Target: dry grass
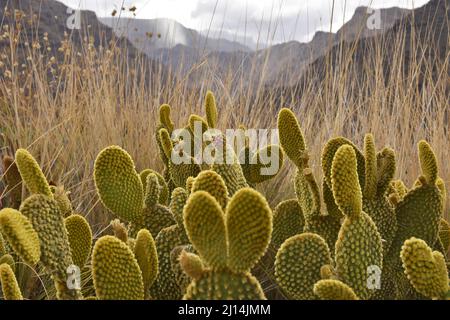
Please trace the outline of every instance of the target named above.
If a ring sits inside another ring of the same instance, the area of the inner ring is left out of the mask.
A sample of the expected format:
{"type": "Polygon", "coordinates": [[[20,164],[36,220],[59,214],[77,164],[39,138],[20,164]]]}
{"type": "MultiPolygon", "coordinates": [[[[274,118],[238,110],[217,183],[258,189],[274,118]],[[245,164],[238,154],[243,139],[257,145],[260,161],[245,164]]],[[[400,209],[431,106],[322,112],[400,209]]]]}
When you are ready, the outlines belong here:
{"type": "MultiPolygon", "coordinates": [[[[411,68],[406,76],[400,72],[404,57],[400,54],[405,43],[401,34],[393,41],[380,41],[374,48],[369,48],[363,64],[364,78],[359,77],[349,68],[335,69],[328,65],[326,76],[315,85],[305,84],[301,98],[293,91],[278,89],[276,83],[268,87],[258,81],[265,78],[264,70],[256,67],[244,75],[229,69],[228,76],[220,78],[216,71],[219,66],[205,60],[193,69],[198,80],[193,83],[177,74],[169,76],[161,69],[142,58],[130,61],[125,58],[124,49],[112,44],[97,49],[86,41],[79,53],[68,40],[54,57],[47,52],[44,36],[40,38],[41,48],[37,47],[18,30],[10,26],[9,30],[3,29],[1,41],[8,44],[1,53],[0,106],[0,132],[4,138],[0,145],[2,154],[13,154],[18,147],[27,148],[36,156],[49,179],[65,186],[70,192],[76,211],[87,216],[98,235],[111,217],[99,205],[92,178],[93,163],[100,150],[108,145],[117,144],[129,151],[139,169],[149,168],[162,169],[154,137],[157,109],[161,103],[172,104],[174,121],[179,128],[185,124],[190,113],[202,113],[202,101],[207,89],[215,91],[220,113],[220,127],[225,128],[236,127],[241,123],[252,128],[276,128],[276,111],[288,101],[297,114],[308,141],[314,170],[320,175],[320,156],[322,147],[327,140],[338,135],[344,135],[360,146],[365,133],[374,133],[378,149],[386,145],[396,150],[398,165],[397,176],[411,186],[420,171],[415,144],[421,139],[427,139],[435,149],[440,166],[440,175],[450,186],[450,162],[448,71],[449,56],[442,62],[430,61],[427,56],[411,62],[411,68]],[[380,52],[388,45],[394,48],[388,81],[384,76],[380,52]],[[425,72],[422,89],[418,87],[417,73],[437,63],[442,72],[437,78],[425,72]],[[23,44],[17,47],[15,40],[23,44]]],[[[292,180],[293,168],[287,164],[278,178],[260,187],[272,204],[293,196],[292,180]]],[[[343,52],[341,59],[350,63],[352,52],[343,52]]],[[[416,43],[413,52],[424,49],[416,43]]]]}

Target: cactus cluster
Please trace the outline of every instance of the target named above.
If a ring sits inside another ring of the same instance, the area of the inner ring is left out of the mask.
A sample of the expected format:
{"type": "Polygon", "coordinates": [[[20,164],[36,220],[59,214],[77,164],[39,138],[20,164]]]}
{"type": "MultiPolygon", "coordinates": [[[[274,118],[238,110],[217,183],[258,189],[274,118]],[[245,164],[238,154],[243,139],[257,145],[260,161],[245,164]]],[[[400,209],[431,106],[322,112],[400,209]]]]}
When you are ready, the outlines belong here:
{"type": "MultiPolygon", "coordinates": [[[[319,183],[311,165],[307,142],[295,114],[290,109],[282,109],[278,116],[280,143],[252,150],[248,142],[237,152],[223,134],[201,142],[201,151],[177,136],[169,104],[159,107],[159,119],[155,134],[165,172],[142,168],[138,171],[130,154],[119,146],[110,146],[100,151],[94,164],[94,182],[100,202],[114,217],[107,227],[94,234],[87,218],[77,212],[65,187],[50,184],[37,160],[26,150],[18,149],[14,157],[3,157],[5,188],[8,207],[0,211],[0,269],[1,297],[8,300],[28,299],[36,282],[30,274],[36,270],[54,287],[52,298],[63,299],[107,300],[180,299],[192,300],[231,299],[257,300],[271,297],[264,285],[276,282],[278,293],[289,299],[355,300],[378,299],[448,299],[449,288],[448,251],[450,247],[450,225],[444,217],[445,183],[440,177],[436,156],[426,141],[419,141],[418,151],[421,174],[410,188],[402,180],[394,180],[397,165],[394,151],[388,147],[378,150],[371,134],[365,136],[362,148],[344,137],[336,137],[326,142],[321,155],[322,178],[319,183]],[[271,207],[258,186],[279,174],[285,156],[294,164],[296,172],[292,179],[295,198],[289,198],[271,207]],[[279,170],[267,175],[262,173],[268,166],[263,155],[275,155],[279,170]],[[215,157],[211,163],[195,163],[196,153],[213,150],[215,157]],[[191,157],[192,163],[177,163],[172,155],[191,157]],[[227,155],[233,162],[223,164],[216,159],[227,155]],[[190,155],[181,153],[190,150],[190,155]]],[[[202,134],[218,128],[218,110],[213,93],[207,92],[204,105],[206,116],[191,115],[184,125],[185,133],[196,140],[194,133],[200,127],[202,134]]]]}

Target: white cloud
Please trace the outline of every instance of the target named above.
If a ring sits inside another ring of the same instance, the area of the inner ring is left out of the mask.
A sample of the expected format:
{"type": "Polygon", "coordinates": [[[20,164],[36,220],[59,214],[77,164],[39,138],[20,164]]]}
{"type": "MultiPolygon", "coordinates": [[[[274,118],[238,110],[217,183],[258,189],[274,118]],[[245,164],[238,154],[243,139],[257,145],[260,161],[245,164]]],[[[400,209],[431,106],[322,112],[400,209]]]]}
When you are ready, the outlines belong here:
{"type": "MultiPolygon", "coordinates": [[[[279,42],[293,40],[307,41],[318,30],[330,31],[332,0],[124,0],[59,0],[68,5],[96,11],[98,15],[106,16],[110,15],[114,8],[119,9],[123,3],[128,7],[135,5],[137,9],[137,18],[169,18],[174,19],[186,26],[199,30],[203,30],[211,28],[213,35],[218,35],[221,31],[229,37],[234,35],[240,38],[247,36],[255,40],[260,36],[260,42],[279,42]]],[[[407,8],[418,7],[428,2],[428,0],[335,0],[333,31],[337,30],[346,20],[350,19],[357,6],[370,6],[376,8],[397,6],[407,8]]]]}

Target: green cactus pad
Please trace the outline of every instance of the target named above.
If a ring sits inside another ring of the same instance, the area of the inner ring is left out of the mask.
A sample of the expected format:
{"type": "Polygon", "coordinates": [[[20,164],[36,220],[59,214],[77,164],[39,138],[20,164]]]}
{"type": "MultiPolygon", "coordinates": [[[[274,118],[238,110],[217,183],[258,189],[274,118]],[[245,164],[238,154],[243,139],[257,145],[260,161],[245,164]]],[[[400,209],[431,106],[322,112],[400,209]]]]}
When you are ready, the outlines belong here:
{"type": "Polygon", "coordinates": [[[427,297],[445,299],[446,295],[450,288],[449,283],[448,272],[445,260],[441,252],[433,251],[422,239],[413,238],[406,240],[401,251],[401,257],[405,273],[413,286],[417,291],[427,297]]]}
{"type": "Polygon", "coordinates": [[[263,291],[257,279],[248,273],[235,273],[228,271],[218,272],[210,271],[204,273],[201,278],[192,282],[187,289],[187,291],[183,298],[185,300],[264,300],[266,299],[263,291]]]}
{"type": "Polygon", "coordinates": [[[170,197],[169,189],[167,183],[162,175],[155,171],[150,169],[145,169],[147,170],[143,170],[140,174],[141,181],[144,187],[145,186],[147,185],[147,179],[148,175],[152,174],[156,175],[157,181],[158,179],[158,184],[160,187],[160,192],[159,196],[158,203],[162,205],[168,205],[170,197]]]}
{"type": "Polygon", "coordinates": [[[360,186],[365,186],[365,160],[364,156],[353,143],[349,140],[345,138],[341,137],[337,137],[332,139],[328,141],[324,148],[322,152],[322,168],[324,176],[325,181],[328,185],[331,190],[332,188],[332,166],[335,155],[339,148],[346,145],[351,146],[354,151],[356,155],[357,163],[357,174],[360,186]]]}
{"type": "Polygon", "coordinates": [[[284,241],[293,236],[303,233],[305,223],[301,207],[296,199],[290,199],[282,202],[277,206],[273,212],[273,225],[272,242],[275,248],[277,249],[281,246],[284,241]]]}
{"type": "Polygon", "coordinates": [[[439,238],[443,246],[444,252],[448,252],[450,248],[450,223],[446,220],[442,218],[440,220],[439,234],[439,238]]]}
{"type": "Polygon", "coordinates": [[[4,263],[0,265],[0,280],[1,280],[3,296],[5,300],[23,300],[23,297],[13,271],[9,265],[4,263]]]}
{"type": "MultiPolygon", "coordinates": [[[[250,270],[264,254],[270,242],[272,229],[272,212],[265,198],[256,191],[250,188],[246,188],[238,191],[230,201],[226,213],[226,227],[228,238],[228,267],[235,272],[245,272],[250,270]]],[[[220,248],[216,246],[216,250],[220,248]]]]}
{"type": "Polygon", "coordinates": [[[208,193],[204,191],[197,191],[190,196],[184,210],[184,224],[191,243],[208,266],[220,268],[227,265],[227,242],[224,215],[218,202],[208,193]]]}
{"type": "Polygon", "coordinates": [[[66,282],[67,268],[73,264],[68,238],[67,231],[64,225],[64,220],[60,212],[59,207],[55,200],[43,195],[37,194],[31,196],[22,203],[20,210],[31,222],[39,237],[41,252],[41,256],[40,260],[49,272],[53,275],[55,279],[66,282]]]}
{"type": "Polygon", "coordinates": [[[292,111],[288,109],[284,108],[279,112],[278,119],[278,126],[280,139],[280,143],[284,151],[288,157],[297,167],[302,168],[305,166],[305,159],[307,159],[305,139],[299,124],[296,117],[292,111]]]}
{"type": "Polygon", "coordinates": [[[81,269],[83,268],[86,263],[91,252],[92,246],[92,231],[89,224],[83,216],[74,214],[64,219],[64,221],[67,232],[70,248],[73,263],[81,269]]]}
{"type": "Polygon", "coordinates": [[[226,208],[228,201],[228,191],[224,181],[219,174],[213,171],[208,170],[200,173],[195,179],[192,186],[191,193],[198,191],[205,191],[212,195],[220,205],[222,209],[226,208]]]}
{"type": "Polygon", "coordinates": [[[39,262],[41,254],[40,244],[38,234],[33,228],[32,224],[29,219],[17,210],[8,208],[0,211],[0,230],[14,251],[27,263],[33,266],[39,262]]]}
{"type": "Polygon", "coordinates": [[[338,150],[333,161],[331,173],[332,177],[332,188],[336,204],[339,208],[346,216],[354,218],[359,216],[362,211],[362,194],[358,180],[356,155],[352,147],[348,145],[344,145],[338,149],[338,150]]]}
{"type": "Polygon", "coordinates": [[[218,115],[215,98],[213,93],[209,90],[206,95],[205,102],[205,107],[207,123],[210,128],[215,128],[217,127],[218,115]]]}
{"type": "Polygon", "coordinates": [[[18,149],[15,156],[16,162],[17,167],[19,171],[23,181],[28,190],[33,194],[41,194],[49,197],[53,196],[48,183],[39,165],[32,155],[28,151],[24,149],[18,149]]]}
{"type": "Polygon", "coordinates": [[[124,150],[116,146],[111,146],[100,152],[95,162],[94,169],[94,179],[97,191],[103,204],[120,218],[130,222],[135,220],[141,216],[144,205],[144,192],[143,185],[140,178],[135,169],[134,163],[129,154],[124,150]]]}
{"type": "Polygon", "coordinates": [[[418,146],[419,158],[422,172],[428,184],[436,184],[438,177],[438,171],[437,160],[435,155],[430,145],[425,141],[423,140],[419,142],[418,146]]]}
{"type": "Polygon", "coordinates": [[[314,292],[320,299],[325,300],[358,300],[358,299],[352,288],[351,288],[344,283],[340,281],[331,279],[327,279],[325,280],[321,280],[314,285],[314,292]]]}
{"type": "Polygon", "coordinates": [[[175,275],[172,269],[171,254],[173,249],[179,246],[184,245],[179,237],[180,231],[178,225],[173,225],[173,226],[163,229],[155,239],[158,257],[158,262],[159,266],[158,277],[151,289],[150,293],[153,298],[163,300],[179,300],[182,296],[181,289],[178,285],[175,275]]]}
{"type": "Polygon", "coordinates": [[[96,296],[101,300],[140,300],[144,299],[144,286],[141,271],[133,253],[127,245],[118,239],[112,236],[105,236],[96,241],[93,251],[92,262],[92,273],[96,296]]]}
{"type": "Polygon", "coordinates": [[[159,111],[159,118],[160,122],[164,127],[170,134],[174,129],[174,124],[171,119],[170,115],[171,111],[171,107],[168,104],[164,104],[160,106],[159,111]]]}
{"type": "Polygon", "coordinates": [[[305,233],[290,238],[283,243],[276,256],[275,267],[275,274],[277,282],[290,299],[305,300],[316,299],[313,290],[314,284],[321,279],[321,268],[325,265],[333,264],[328,246],[323,238],[318,235],[311,233],[305,233]]]}
{"type": "Polygon", "coordinates": [[[150,232],[145,229],[143,229],[138,232],[136,239],[136,242],[134,248],[134,252],[136,259],[141,271],[144,285],[144,291],[147,296],[150,288],[156,279],[158,272],[158,260],[156,248],[154,240],[150,232]]]}
{"type": "Polygon", "coordinates": [[[61,186],[59,187],[55,187],[51,186],[52,193],[55,200],[57,202],[61,212],[61,214],[65,217],[69,216],[73,211],[73,208],[70,200],[68,194],[70,194],[63,189],[65,188],[61,186]]]}

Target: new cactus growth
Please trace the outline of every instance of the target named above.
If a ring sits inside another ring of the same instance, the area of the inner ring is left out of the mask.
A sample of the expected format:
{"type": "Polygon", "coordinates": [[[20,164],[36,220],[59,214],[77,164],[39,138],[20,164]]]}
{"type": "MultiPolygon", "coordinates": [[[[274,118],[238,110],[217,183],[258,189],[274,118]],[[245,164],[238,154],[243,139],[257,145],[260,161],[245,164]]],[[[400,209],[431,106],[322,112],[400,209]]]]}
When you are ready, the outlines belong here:
{"type": "Polygon", "coordinates": [[[83,216],[74,214],[67,217],[64,221],[67,232],[71,255],[72,257],[73,263],[81,269],[83,268],[87,261],[91,252],[92,244],[92,232],[89,224],[83,216]]]}
{"type": "Polygon", "coordinates": [[[13,271],[8,264],[5,263],[0,265],[0,277],[4,299],[7,300],[23,300],[23,297],[13,271]]]}
{"type": "Polygon", "coordinates": [[[215,98],[213,93],[209,90],[206,95],[205,101],[205,105],[206,117],[207,123],[210,128],[215,128],[217,127],[218,115],[215,98]]]}
{"type": "Polygon", "coordinates": [[[18,149],[15,156],[16,162],[17,167],[19,171],[23,181],[28,190],[33,194],[41,194],[49,197],[53,196],[49,185],[38,163],[28,151],[24,149],[18,149]]]}
{"type": "Polygon", "coordinates": [[[403,264],[404,271],[413,287],[420,293],[429,298],[445,299],[450,289],[449,284],[448,272],[445,259],[441,253],[436,251],[432,251],[425,241],[413,237],[405,241],[400,254],[403,264]]]}
{"type": "Polygon", "coordinates": [[[138,263],[133,253],[127,245],[117,238],[110,236],[105,236],[96,241],[93,251],[92,260],[92,272],[94,285],[97,298],[101,300],[140,300],[144,299],[144,286],[142,274],[138,263]]]}
{"type": "Polygon", "coordinates": [[[136,239],[136,242],[134,248],[134,254],[141,271],[143,280],[144,288],[144,292],[147,297],[149,289],[152,285],[156,279],[158,271],[158,261],[156,248],[154,240],[150,232],[145,229],[143,229],[138,232],[136,239]]]}
{"type": "Polygon", "coordinates": [[[191,194],[184,210],[184,219],[187,232],[190,240],[206,267],[205,271],[190,284],[184,297],[186,299],[265,299],[264,294],[258,282],[249,272],[256,263],[264,254],[270,241],[272,226],[272,213],[265,200],[258,192],[248,188],[240,190],[233,196],[224,212],[215,198],[205,191],[198,191],[191,194]]]}
{"type": "Polygon", "coordinates": [[[34,266],[39,262],[41,256],[41,252],[39,238],[29,219],[17,210],[7,208],[0,211],[0,229],[1,233],[6,239],[13,250],[17,254],[28,264],[34,266]]]}
{"type": "Polygon", "coordinates": [[[358,299],[352,288],[351,288],[344,283],[338,280],[327,279],[325,280],[321,280],[314,285],[314,293],[323,300],[358,300],[358,299]]]}

